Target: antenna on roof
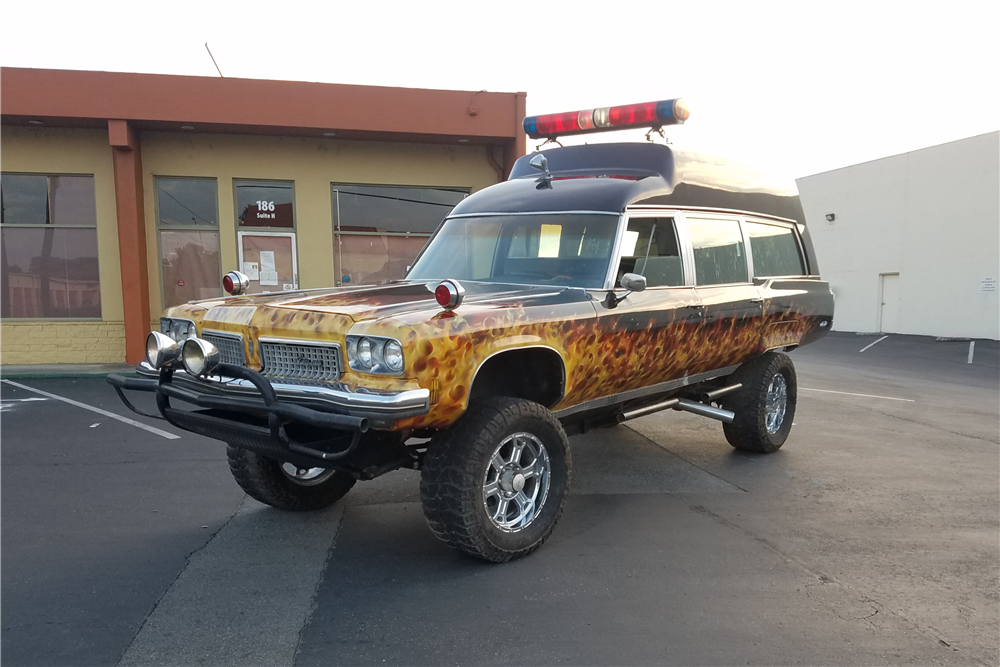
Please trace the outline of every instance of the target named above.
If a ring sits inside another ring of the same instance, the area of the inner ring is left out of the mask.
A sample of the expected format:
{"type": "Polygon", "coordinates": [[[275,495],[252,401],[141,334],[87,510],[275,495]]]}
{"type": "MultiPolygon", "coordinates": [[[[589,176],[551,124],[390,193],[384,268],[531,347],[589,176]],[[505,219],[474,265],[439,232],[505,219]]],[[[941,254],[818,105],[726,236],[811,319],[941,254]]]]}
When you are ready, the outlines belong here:
{"type": "Polygon", "coordinates": [[[208,53],[220,76],[220,77],[225,78],[221,71],[211,51],[207,42],[204,45],[208,53]]]}

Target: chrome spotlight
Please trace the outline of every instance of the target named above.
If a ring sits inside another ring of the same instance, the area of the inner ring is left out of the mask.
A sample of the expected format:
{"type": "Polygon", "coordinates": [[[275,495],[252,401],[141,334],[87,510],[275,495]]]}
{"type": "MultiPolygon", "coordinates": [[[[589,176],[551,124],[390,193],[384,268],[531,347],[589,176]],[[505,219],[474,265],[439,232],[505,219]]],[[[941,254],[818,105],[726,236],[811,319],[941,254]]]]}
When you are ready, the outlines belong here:
{"type": "Polygon", "coordinates": [[[246,293],[250,286],[250,282],[248,276],[238,271],[233,271],[226,274],[223,278],[223,286],[226,292],[234,296],[246,293]]]}
{"type": "Polygon", "coordinates": [[[189,373],[196,376],[208,375],[220,362],[220,351],[211,343],[199,338],[190,338],[184,342],[181,353],[181,357],[185,370],[189,373]]]}
{"type": "Polygon", "coordinates": [[[147,336],[146,343],[146,357],[147,361],[153,368],[158,370],[162,367],[172,364],[178,357],[180,350],[178,343],[169,336],[159,332],[153,331],[147,336]]]}

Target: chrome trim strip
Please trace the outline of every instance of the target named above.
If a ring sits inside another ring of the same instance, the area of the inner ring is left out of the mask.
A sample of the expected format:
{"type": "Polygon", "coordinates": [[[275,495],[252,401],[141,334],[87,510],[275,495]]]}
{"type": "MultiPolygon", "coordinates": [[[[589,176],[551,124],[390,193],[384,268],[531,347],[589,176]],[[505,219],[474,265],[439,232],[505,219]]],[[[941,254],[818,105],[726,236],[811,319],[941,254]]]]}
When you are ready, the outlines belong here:
{"type": "Polygon", "coordinates": [[[561,210],[557,211],[533,211],[511,212],[493,212],[473,213],[449,215],[447,219],[458,218],[481,217],[510,216],[528,216],[551,215],[578,214],[591,214],[615,216],[619,216],[623,213],[619,211],[610,211],[606,210],[602,211],[592,210],[561,210]]]}
{"type": "Polygon", "coordinates": [[[795,224],[799,224],[796,220],[761,213],[747,210],[711,207],[693,206],[674,204],[667,206],[663,205],[645,205],[638,204],[626,206],[626,212],[633,211],[661,210],[661,206],[663,210],[678,210],[680,211],[689,210],[696,213],[709,212],[716,212],[729,214],[746,215],[795,224]]]}
{"type": "Polygon", "coordinates": [[[266,342],[271,343],[285,344],[302,345],[310,345],[340,348],[340,343],[335,341],[322,341],[303,339],[298,339],[271,337],[258,337],[258,343],[266,342]]]}
{"type": "Polygon", "coordinates": [[[583,411],[602,408],[644,397],[670,391],[716,378],[732,374],[741,365],[737,365],[684,377],[650,386],[636,389],[591,400],[553,412],[556,417],[561,419],[583,411]]]}
{"type": "MultiPolygon", "coordinates": [[[[272,386],[280,399],[296,403],[326,406],[345,411],[350,415],[394,419],[423,415],[430,411],[430,391],[424,388],[394,392],[378,392],[361,388],[353,389],[341,383],[313,384],[297,384],[289,382],[271,382],[272,386]]],[[[242,397],[260,397],[256,387],[246,380],[225,377],[195,378],[181,369],[173,373],[174,382],[199,391],[242,397]]],[[[149,377],[160,375],[146,361],[135,367],[138,374],[149,377]]]]}

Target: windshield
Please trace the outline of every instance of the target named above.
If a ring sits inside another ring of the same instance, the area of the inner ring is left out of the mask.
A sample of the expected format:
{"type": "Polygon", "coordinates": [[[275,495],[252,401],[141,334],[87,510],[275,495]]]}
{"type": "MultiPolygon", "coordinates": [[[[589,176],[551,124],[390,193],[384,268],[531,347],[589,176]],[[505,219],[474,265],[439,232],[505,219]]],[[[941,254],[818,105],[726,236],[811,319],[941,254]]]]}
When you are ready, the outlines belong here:
{"type": "Polygon", "coordinates": [[[407,279],[447,279],[534,284],[553,284],[596,289],[604,287],[619,221],[618,214],[561,214],[505,215],[447,219],[407,275],[407,279]]]}

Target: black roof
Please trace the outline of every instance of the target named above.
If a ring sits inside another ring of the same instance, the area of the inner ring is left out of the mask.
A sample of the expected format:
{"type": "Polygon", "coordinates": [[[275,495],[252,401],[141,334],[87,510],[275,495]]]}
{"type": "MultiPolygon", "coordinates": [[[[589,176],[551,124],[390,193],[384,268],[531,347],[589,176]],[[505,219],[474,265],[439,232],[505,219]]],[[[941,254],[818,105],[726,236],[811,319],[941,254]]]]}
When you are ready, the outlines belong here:
{"type": "Polygon", "coordinates": [[[628,207],[647,205],[736,210],[806,222],[793,180],[782,182],[744,164],[658,144],[646,143],[608,143],[555,148],[541,151],[547,159],[552,181],[547,183],[539,180],[542,173],[528,164],[533,155],[520,157],[513,167],[509,180],[482,190],[465,199],[454,210],[452,214],[498,213],[540,211],[603,211],[620,214],[628,207]]]}

